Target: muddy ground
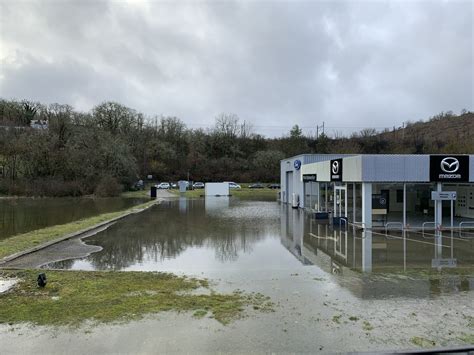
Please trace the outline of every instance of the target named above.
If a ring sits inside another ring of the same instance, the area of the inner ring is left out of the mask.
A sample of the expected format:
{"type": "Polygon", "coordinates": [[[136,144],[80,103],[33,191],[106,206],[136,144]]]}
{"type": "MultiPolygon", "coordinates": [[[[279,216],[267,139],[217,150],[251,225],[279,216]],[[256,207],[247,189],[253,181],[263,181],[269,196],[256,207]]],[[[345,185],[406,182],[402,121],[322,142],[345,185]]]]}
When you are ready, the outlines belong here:
{"type": "MultiPolygon", "coordinates": [[[[411,349],[430,346],[440,347],[467,346],[466,337],[474,333],[474,314],[472,292],[463,292],[434,295],[427,290],[425,294],[419,291],[416,297],[393,293],[392,297],[378,298],[376,294],[364,295],[363,288],[371,285],[363,285],[358,278],[344,278],[344,286],[338,276],[329,275],[316,268],[301,268],[290,273],[286,270],[277,270],[264,274],[258,271],[248,272],[245,276],[228,274],[224,278],[221,272],[213,278],[215,288],[220,291],[232,291],[236,289],[260,292],[270,296],[276,304],[275,312],[265,313],[248,310],[245,318],[225,326],[210,318],[196,319],[190,314],[163,313],[149,316],[145,319],[124,324],[102,325],[86,324],[77,329],[6,325],[0,326],[0,342],[5,353],[145,353],[168,352],[298,352],[336,352],[411,349]]],[[[403,277],[396,282],[403,283],[410,281],[403,277]]],[[[421,289],[426,288],[426,283],[422,282],[421,289]]]]}

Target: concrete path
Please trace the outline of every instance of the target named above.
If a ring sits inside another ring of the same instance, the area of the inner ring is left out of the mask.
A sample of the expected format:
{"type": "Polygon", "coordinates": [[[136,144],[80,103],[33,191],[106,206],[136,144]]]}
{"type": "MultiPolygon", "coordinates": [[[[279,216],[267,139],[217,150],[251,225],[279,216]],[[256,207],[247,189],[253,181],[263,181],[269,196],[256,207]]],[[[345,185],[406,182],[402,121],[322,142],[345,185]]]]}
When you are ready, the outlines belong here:
{"type": "Polygon", "coordinates": [[[164,199],[171,198],[179,198],[179,196],[170,192],[167,190],[163,190],[159,189],[158,191],[157,189],[157,199],[162,198],[166,198],[164,199]]]}

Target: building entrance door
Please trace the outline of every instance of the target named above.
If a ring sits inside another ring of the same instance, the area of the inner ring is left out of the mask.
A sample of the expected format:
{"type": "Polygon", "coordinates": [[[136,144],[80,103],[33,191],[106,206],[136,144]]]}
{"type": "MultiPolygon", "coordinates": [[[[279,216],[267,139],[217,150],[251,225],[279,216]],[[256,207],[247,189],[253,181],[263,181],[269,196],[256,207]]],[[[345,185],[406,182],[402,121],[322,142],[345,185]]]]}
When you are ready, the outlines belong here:
{"type": "Polygon", "coordinates": [[[347,185],[342,185],[344,186],[335,186],[334,191],[334,216],[337,217],[347,217],[348,204],[347,197],[347,185]]]}

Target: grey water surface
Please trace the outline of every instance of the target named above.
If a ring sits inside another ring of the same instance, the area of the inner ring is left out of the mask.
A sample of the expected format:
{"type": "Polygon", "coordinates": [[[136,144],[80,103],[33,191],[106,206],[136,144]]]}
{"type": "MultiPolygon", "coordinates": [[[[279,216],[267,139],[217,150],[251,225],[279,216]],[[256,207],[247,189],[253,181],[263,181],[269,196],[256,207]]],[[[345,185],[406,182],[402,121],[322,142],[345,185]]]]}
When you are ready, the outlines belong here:
{"type": "Polygon", "coordinates": [[[162,313],[125,324],[103,325],[88,330],[60,331],[51,337],[49,327],[32,332],[22,328],[12,331],[6,326],[0,328],[0,342],[6,344],[6,351],[21,352],[41,347],[52,353],[102,353],[111,352],[134,353],[154,353],[158,349],[163,352],[198,353],[218,352],[261,353],[273,352],[294,353],[412,350],[419,347],[420,339],[430,347],[468,346],[472,339],[474,320],[474,242],[472,233],[434,235],[429,233],[373,232],[368,234],[354,228],[335,227],[325,221],[317,221],[305,212],[271,201],[232,198],[182,199],[164,201],[144,212],[127,217],[99,233],[82,240],[72,239],[43,250],[44,260],[62,254],[65,260],[48,264],[38,255],[25,256],[23,262],[50,268],[93,270],[118,270],[165,271],[188,276],[207,277],[213,290],[226,293],[242,290],[246,292],[259,292],[270,297],[274,305],[273,312],[246,311],[245,317],[225,326],[208,317],[197,319],[188,314],[162,313]]]}
{"type": "Polygon", "coordinates": [[[128,208],[146,201],[148,199],[140,198],[124,198],[120,197],[104,198],[96,198],[85,197],[81,198],[8,198],[0,199],[0,240],[18,234],[25,233],[30,231],[55,225],[62,224],[89,217],[103,213],[112,212],[128,208]]]}
{"type": "Polygon", "coordinates": [[[92,253],[86,257],[51,263],[45,267],[84,270],[162,271],[219,278],[245,278],[248,273],[257,272],[263,277],[284,271],[295,273],[314,271],[334,276],[338,283],[362,298],[395,296],[414,297],[423,297],[444,292],[468,291],[474,289],[474,234],[466,232],[443,235],[440,239],[429,233],[412,232],[403,234],[395,231],[387,234],[374,231],[369,237],[356,228],[337,228],[324,221],[318,222],[308,214],[273,201],[258,201],[233,198],[184,199],[167,201],[140,214],[130,216],[116,223],[106,230],[84,240],[88,245],[101,247],[100,251],[92,253]],[[390,277],[382,276],[389,273],[390,277]]]}

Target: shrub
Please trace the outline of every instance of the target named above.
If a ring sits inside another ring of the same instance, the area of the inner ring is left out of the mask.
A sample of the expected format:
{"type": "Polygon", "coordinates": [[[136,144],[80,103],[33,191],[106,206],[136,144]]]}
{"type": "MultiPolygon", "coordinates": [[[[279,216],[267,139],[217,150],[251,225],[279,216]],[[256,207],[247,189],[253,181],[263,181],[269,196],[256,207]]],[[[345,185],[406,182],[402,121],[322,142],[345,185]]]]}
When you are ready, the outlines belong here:
{"type": "Polygon", "coordinates": [[[123,187],[122,185],[118,183],[117,179],[111,176],[105,176],[100,179],[98,186],[97,184],[94,194],[97,196],[102,197],[108,197],[119,196],[122,191],[123,191],[123,187]]]}

